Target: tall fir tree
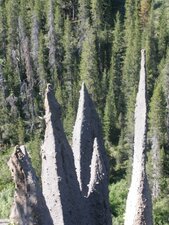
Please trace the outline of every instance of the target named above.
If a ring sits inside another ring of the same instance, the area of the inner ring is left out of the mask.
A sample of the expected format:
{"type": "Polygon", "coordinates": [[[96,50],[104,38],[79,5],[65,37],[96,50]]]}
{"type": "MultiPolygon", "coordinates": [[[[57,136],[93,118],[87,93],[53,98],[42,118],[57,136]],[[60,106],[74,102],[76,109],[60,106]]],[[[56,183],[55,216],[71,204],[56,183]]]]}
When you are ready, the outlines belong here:
{"type": "Polygon", "coordinates": [[[150,115],[149,113],[150,120],[150,133],[152,145],[151,150],[152,171],[151,170],[152,178],[152,190],[153,198],[155,199],[160,196],[161,188],[161,177],[163,173],[163,165],[164,167],[163,161],[165,157],[164,154],[165,154],[164,150],[165,146],[167,130],[166,129],[166,103],[164,93],[164,91],[160,80],[158,80],[154,90],[150,105],[150,115]],[[163,159],[162,157],[163,154],[163,159]]]}
{"type": "Polygon", "coordinates": [[[84,81],[91,95],[92,95],[93,100],[97,103],[98,103],[99,97],[99,82],[100,84],[98,73],[98,65],[96,47],[96,37],[92,27],[91,28],[88,24],[88,28],[87,33],[85,37],[85,39],[83,43],[81,56],[80,67],[80,78],[83,83],[84,81]]]}
{"type": "Polygon", "coordinates": [[[122,88],[122,76],[123,56],[124,52],[123,39],[123,28],[120,20],[120,16],[118,12],[116,18],[115,28],[113,32],[112,57],[111,55],[111,65],[109,73],[109,87],[106,100],[106,105],[104,115],[104,128],[106,140],[117,144],[118,140],[120,125],[118,122],[119,117],[122,113],[123,109],[122,95],[123,97],[122,88]]]}
{"type": "Polygon", "coordinates": [[[154,86],[156,79],[158,76],[158,70],[157,66],[158,58],[157,40],[155,32],[155,25],[154,23],[155,19],[153,10],[154,4],[152,3],[151,9],[150,11],[149,20],[147,23],[147,24],[143,33],[143,39],[145,39],[143,43],[144,46],[143,46],[146,50],[146,60],[147,70],[146,68],[147,74],[147,90],[148,98],[150,99],[152,95],[154,86]]]}
{"type": "Polygon", "coordinates": [[[141,36],[140,23],[139,12],[140,2],[137,0],[130,0],[126,1],[126,8],[125,31],[125,45],[126,49],[124,59],[123,69],[123,73],[122,77],[123,83],[122,83],[124,95],[125,103],[124,108],[126,109],[125,114],[125,139],[129,146],[129,155],[132,156],[133,141],[134,135],[134,111],[135,101],[137,90],[139,76],[140,62],[140,55],[141,43],[140,45],[141,36]]]}

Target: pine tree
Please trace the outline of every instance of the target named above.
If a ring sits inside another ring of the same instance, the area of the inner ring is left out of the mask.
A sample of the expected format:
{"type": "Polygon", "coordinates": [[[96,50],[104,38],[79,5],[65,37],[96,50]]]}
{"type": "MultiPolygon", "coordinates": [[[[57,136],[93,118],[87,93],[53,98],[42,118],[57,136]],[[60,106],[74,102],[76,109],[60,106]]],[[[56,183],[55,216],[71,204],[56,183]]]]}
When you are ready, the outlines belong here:
{"type": "Polygon", "coordinates": [[[122,112],[122,104],[121,100],[122,96],[122,73],[123,62],[124,50],[124,44],[123,46],[124,41],[123,36],[124,36],[122,22],[121,24],[119,12],[117,13],[115,26],[113,34],[112,57],[111,55],[111,65],[109,74],[109,79],[110,85],[112,82],[112,86],[111,84],[109,90],[114,90],[115,98],[115,103],[118,113],[122,112]]]}
{"type": "Polygon", "coordinates": [[[92,23],[94,28],[99,29],[101,27],[103,18],[103,1],[101,0],[92,0],[91,3],[91,11],[92,23]]]}
{"type": "Polygon", "coordinates": [[[89,92],[92,96],[93,100],[98,103],[99,95],[99,83],[98,70],[98,66],[96,48],[96,38],[92,28],[90,27],[88,27],[88,29],[87,34],[83,43],[82,50],[80,66],[80,77],[81,81],[85,82],[86,85],[89,92]]]}
{"type": "Polygon", "coordinates": [[[151,155],[152,159],[152,169],[153,167],[152,176],[152,191],[153,197],[154,199],[158,197],[160,193],[160,185],[161,187],[160,179],[161,175],[162,177],[162,172],[163,166],[162,161],[163,159],[161,158],[164,145],[165,145],[166,139],[166,105],[164,93],[162,85],[160,81],[158,81],[155,87],[151,101],[150,106],[150,115],[149,113],[150,121],[150,132],[152,144],[152,151],[151,155]]]}
{"type": "Polygon", "coordinates": [[[123,108],[125,111],[125,126],[124,130],[125,142],[128,144],[129,148],[129,154],[131,157],[133,153],[132,151],[133,147],[134,129],[134,109],[137,90],[139,76],[140,62],[140,52],[141,44],[140,46],[141,34],[140,26],[139,13],[139,1],[137,0],[129,0],[127,1],[126,2],[126,9],[125,32],[125,44],[126,48],[123,67],[123,73],[122,78],[123,81],[122,85],[124,96],[124,100],[125,104],[123,108]]]}
{"type": "Polygon", "coordinates": [[[149,13],[149,12],[151,8],[151,4],[152,0],[141,0],[140,5],[140,14],[142,26],[144,27],[148,21],[149,13]]]}
{"type": "Polygon", "coordinates": [[[114,92],[112,89],[108,94],[107,96],[105,109],[103,123],[104,121],[104,130],[105,140],[108,142],[115,144],[117,144],[118,137],[117,122],[117,110],[115,104],[115,99],[114,92]]]}
{"type": "Polygon", "coordinates": [[[78,33],[79,39],[79,47],[81,50],[83,42],[85,38],[86,34],[87,31],[90,23],[91,18],[90,11],[90,0],[79,0],[78,15],[78,31],[79,35],[78,33]]]}
{"type": "Polygon", "coordinates": [[[146,55],[147,73],[147,90],[148,98],[151,98],[155,81],[158,75],[158,70],[157,66],[158,64],[158,60],[157,51],[158,53],[157,46],[157,41],[155,31],[154,19],[155,21],[153,9],[153,3],[150,11],[149,22],[148,20],[147,26],[145,29],[145,34],[143,35],[146,35],[145,40],[145,42],[143,43],[146,50],[146,55]]]}
{"type": "Polygon", "coordinates": [[[13,0],[15,1],[9,1],[6,3],[7,21],[7,40],[8,44],[7,45],[7,51],[6,49],[7,55],[5,68],[5,72],[8,78],[9,86],[13,88],[12,89],[16,91],[20,82],[20,71],[19,52],[19,48],[18,44],[19,38],[17,30],[18,30],[18,20],[19,4],[18,0],[13,0]]]}
{"type": "Polygon", "coordinates": [[[48,79],[47,76],[46,69],[47,63],[45,59],[46,55],[45,57],[45,44],[44,37],[42,32],[40,32],[39,36],[39,40],[38,57],[37,74],[38,75],[39,83],[40,94],[42,95],[42,98],[44,98],[45,91],[47,80],[48,79]]]}
{"type": "Polygon", "coordinates": [[[166,56],[167,52],[167,47],[169,39],[169,35],[168,22],[167,15],[168,17],[168,10],[167,6],[165,2],[162,2],[163,6],[161,12],[159,23],[158,39],[158,43],[159,55],[160,60],[164,57],[166,56]]]}
{"type": "Polygon", "coordinates": [[[1,2],[0,9],[0,47],[1,45],[0,52],[0,57],[1,59],[5,58],[6,54],[7,37],[7,24],[6,11],[5,4],[2,4],[1,2]]]}
{"type": "Polygon", "coordinates": [[[76,56],[75,58],[76,51],[75,53],[76,47],[76,42],[74,38],[74,34],[72,30],[72,26],[71,22],[68,17],[65,21],[65,25],[63,41],[64,51],[63,71],[63,77],[65,93],[65,99],[69,99],[71,101],[72,99],[73,87],[75,81],[77,84],[76,63],[76,56]]]}
{"type": "Polygon", "coordinates": [[[121,91],[122,85],[122,72],[123,54],[124,50],[123,41],[123,30],[121,22],[119,13],[117,13],[116,20],[115,28],[113,34],[113,41],[112,50],[111,65],[109,73],[109,87],[106,100],[106,105],[104,115],[104,127],[106,140],[117,144],[118,140],[119,130],[118,118],[122,112],[122,89],[121,91]]]}

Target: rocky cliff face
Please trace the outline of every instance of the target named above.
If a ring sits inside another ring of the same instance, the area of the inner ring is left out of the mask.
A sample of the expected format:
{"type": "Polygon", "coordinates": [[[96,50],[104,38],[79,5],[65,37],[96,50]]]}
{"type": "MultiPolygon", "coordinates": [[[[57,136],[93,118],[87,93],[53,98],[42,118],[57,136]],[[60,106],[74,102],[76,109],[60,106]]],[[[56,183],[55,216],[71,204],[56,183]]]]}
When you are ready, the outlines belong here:
{"type": "Polygon", "coordinates": [[[84,84],[83,83],[81,88],[80,93],[79,105],[75,124],[73,134],[73,141],[72,147],[74,156],[76,171],[81,191],[84,197],[87,197],[87,201],[91,222],[91,224],[100,225],[107,225],[111,224],[111,217],[109,205],[108,200],[108,162],[103,142],[101,125],[93,103],[90,97],[84,84]]]}
{"type": "Polygon", "coordinates": [[[80,96],[78,113],[73,136],[73,151],[70,146],[65,135],[61,120],[61,109],[55,98],[51,85],[48,85],[45,96],[45,118],[46,126],[44,142],[42,148],[42,188],[43,196],[40,188],[37,183],[36,177],[31,166],[29,159],[25,150],[17,149],[11,158],[9,163],[17,187],[14,206],[11,215],[12,221],[22,225],[107,225],[111,225],[111,216],[108,198],[108,162],[102,138],[100,122],[92,101],[83,83],[80,96]]]}
{"type": "Polygon", "coordinates": [[[146,91],[146,82],[145,59],[145,52],[146,51],[142,50],[141,55],[141,67],[140,76],[139,87],[137,95],[135,111],[135,127],[134,148],[133,165],[131,185],[129,191],[127,201],[125,217],[125,225],[152,225],[152,212],[151,199],[149,187],[147,179],[146,171],[145,166],[146,156],[147,122],[147,114],[146,91]]]}
{"type": "Polygon", "coordinates": [[[82,214],[82,210],[83,204],[77,179],[75,171],[73,155],[70,145],[69,145],[65,135],[61,121],[61,109],[55,98],[54,94],[50,85],[49,84],[46,91],[45,102],[45,110],[46,112],[45,117],[46,125],[45,138],[44,143],[42,147],[42,183],[43,193],[53,221],[53,225],[76,225],[85,224],[86,218],[83,220],[82,214]]]}
{"type": "Polygon", "coordinates": [[[39,184],[35,173],[31,165],[31,162],[24,146],[16,146],[15,150],[8,163],[13,179],[15,183],[15,187],[14,202],[11,211],[10,219],[14,224],[25,225],[40,225],[38,224],[47,225],[52,225],[52,221],[47,207],[39,184]]]}

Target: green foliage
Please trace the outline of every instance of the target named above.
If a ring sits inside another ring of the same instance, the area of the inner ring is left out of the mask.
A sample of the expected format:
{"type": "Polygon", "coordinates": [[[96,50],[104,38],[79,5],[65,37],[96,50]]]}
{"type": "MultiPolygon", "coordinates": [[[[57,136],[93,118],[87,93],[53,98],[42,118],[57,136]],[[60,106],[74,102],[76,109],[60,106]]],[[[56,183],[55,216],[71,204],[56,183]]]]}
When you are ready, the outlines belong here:
{"type": "Polygon", "coordinates": [[[2,190],[1,189],[0,196],[0,218],[5,218],[3,219],[9,218],[10,211],[12,204],[13,200],[14,188],[15,187],[11,184],[7,185],[6,184],[6,188],[2,190]]]}
{"type": "Polygon", "coordinates": [[[0,152],[0,159],[1,157],[0,164],[0,169],[1,167],[0,174],[0,193],[1,191],[1,190],[5,189],[8,185],[11,185],[12,180],[9,169],[8,168],[7,163],[10,157],[11,152],[12,154],[12,149],[6,149],[8,150],[4,150],[0,152]]]}
{"type": "Polygon", "coordinates": [[[106,141],[112,142],[113,143],[117,143],[118,137],[118,129],[116,124],[117,118],[117,112],[116,107],[114,102],[115,102],[113,90],[111,90],[111,92],[107,97],[103,121],[104,121],[104,132],[106,141]]]}
{"type": "Polygon", "coordinates": [[[158,75],[158,70],[157,65],[158,60],[157,51],[157,40],[155,30],[155,26],[154,22],[155,18],[155,14],[153,10],[153,4],[150,11],[149,19],[147,24],[144,30],[144,34],[143,37],[144,41],[143,45],[145,46],[146,54],[146,61],[147,81],[148,97],[151,98],[153,92],[154,84],[155,86],[155,81],[158,75]]]}
{"type": "Polygon", "coordinates": [[[166,104],[163,87],[162,86],[159,80],[156,86],[150,104],[150,115],[149,113],[150,120],[150,124],[152,132],[157,133],[161,144],[164,144],[166,139],[166,104]]]}
{"type": "Polygon", "coordinates": [[[9,216],[10,210],[12,203],[13,199],[14,187],[9,169],[7,165],[7,163],[9,159],[11,152],[12,154],[12,149],[8,149],[0,152],[0,159],[1,157],[0,164],[0,169],[1,167],[0,174],[0,218],[8,218],[9,216]]]}
{"type": "Polygon", "coordinates": [[[125,205],[126,200],[128,191],[128,186],[126,180],[123,180],[122,178],[122,180],[118,182],[115,184],[111,184],[109,188],[109,194],[110,204],[113,216],[113,224],[120,225],[124,223],[124,219],[125,205]]]}
{"type": "Polygon", "coordinates": [[[165,2],[163,2],[163,6],[161,12],[159,24],[160,24],[158,33],[159,37],[158,39],[159,55],[160,59],[162,59],[162,57],[165,57],[167,52],[167,50],[166,52],[168,44],[169,38],[169,31],[168,29],[164,29],[168,26],[168,7],[167,7],[165,2]]]}
{"type": "Polygon", "coordinates": [[[64,126],[64,129],[66,133],[67,137],[69,141],[71,140],[72,136],[73,127],[75,122],[75,119],[73,107],[70,102],[69,104],[68,102],[68,104],[67,108],[68,106],[67,112],[65,118],[63,122],[64,126]]]}
{"type": "Polygon", "coordinates": [[[94,101],[97,102],[99,97],[99,83],[98,70],[98,66],[96,50],[96,37],[94,31],[91,27],[88,27],[88,29],[87,34],[83,43],[81,58],[80,67],[80,78],[83,83],[84,81],[86,85],[93,98],[94,101]]]}
{"type": "Polygon", "coordinates": [[[40,136],[41,135],[37,133],[33,139],[28,143],[27,148],[31,158],[32,165],[36,172],[36,174],[40,179],[41,173],[41,158],[40,154],[42,142],[40,136]]]}
{"type": "Polygon", "coordinates": [[[169,206],[169,199],[166,197],[162,198],[159,198],[154,204],[153,210],[154,212],[154,224],[159,225],[168,225],[169,223],[168,224],[169,218],[168,214],[169,206]]]}
{"type": "Polygon", "coordinates": [[[25,136],[25,132],[24,123],[22,119],[19,119],[18,122],[17,133],[18,131],[18,142],[20,145],[24,144],[25,136]]]}

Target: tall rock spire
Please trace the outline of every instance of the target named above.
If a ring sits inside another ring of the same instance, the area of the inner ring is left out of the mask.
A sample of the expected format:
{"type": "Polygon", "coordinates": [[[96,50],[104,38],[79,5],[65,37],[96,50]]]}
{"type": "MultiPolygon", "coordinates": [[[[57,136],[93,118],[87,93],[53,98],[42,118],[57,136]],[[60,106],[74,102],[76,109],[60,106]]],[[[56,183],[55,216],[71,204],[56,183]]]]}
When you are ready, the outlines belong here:
{"type": "Polygon", "coordinates": [[[141,65],[140,76],[139,87],[136,100],[135,115],[135,125],[134,146],[133,167],[131,184],[128,195],[126,208],[125,219],[125,225],[153,225],[152,218],[152,208],[151,197],[148,183],[147,178],[145,164],[146,159],[147,125],[147,113],[146,90],[146,81],[145,58],[145,50],[141,50],[141,65]]]}
{"type": "Polygon", "coordinates": [[[88,185],[88,196],[87,194],[88,202],[89,212],[91,220],[91,224],[94,225],[112,225],[110,209],[109,203],[108,192],[108,176],[103,157],[101,153],[101,151],[99,143],[98,138],[94,139],[93,147],[93,151],[90,168],[90,181],[88,185]]]}
{"type": "Polygon", "coordinates": [[[14,224],[25,225],[51,225],[53,224],[47,207],[39,184],[35,173],[32,167],[31,162],[29,158],[26,150],[24,146],[17,146],[9,161],[8,160],[8,165],[12,174],[15,183],[15,187],[14,202],[11,211],[10,219],[14,224]]]}
{"type": "Polygon", "coordinates": [[[82,202],[81,199],[81,195],[77,178],[75,171],[73,155],[71,148],[69,145],[64,132],[61,120],[61,109],[55,98],[51,85],[48,85],[46,92],[45,101],[45,109],[46,113],[45,116],[46,126],[44,143],[42,147],[42,183],[43,193],[52,218],[54,225],[78,225],[85,224],[84,220],[81,213],[82,202]]]}
{"type": "Polygon", "coordinates": [[[102,155],[106,170],[106,176],[108,173],[108,162],[103,142],[102,134],[102,130],[99,118],[96,111],[93,103],[89,95],[85,85],[83,82],[81,87],[80,94],[78,110],[75,124],[73,134],[73,139],[72,146],[75,162],[76,171],[80,187],[83,194],[83,195],[87,196],[88,190],[88,185],[90,181],[90,166],[93,153],[93,146],[94,140],[97,136],[97,138],[100,148],[100,150],[102,155]]]}
{"type": "Polygon", "coordinates": [[[83,82],[80,93],[79,105],[75,124],[73,134],[73,140],[72,147],[74,156],[76,171],[78,179],[82,194],[87,198],[87,202],[92,225],[111,225],[111,217],[109,205],[108,200],[108,161],[103,141],[102,134],[101,124],[93,103],[83,82]]]}

